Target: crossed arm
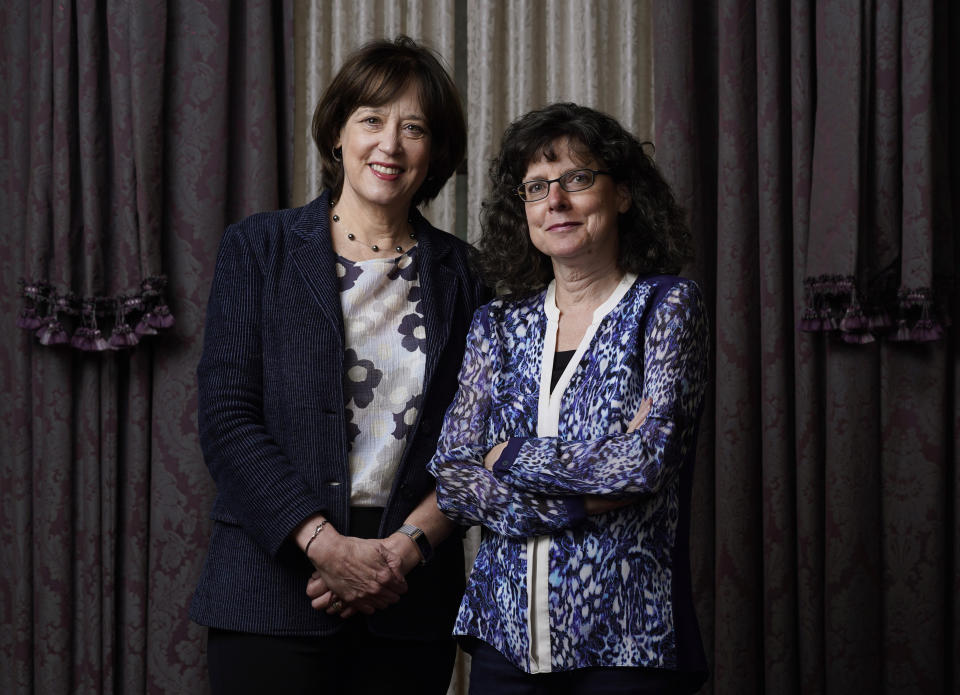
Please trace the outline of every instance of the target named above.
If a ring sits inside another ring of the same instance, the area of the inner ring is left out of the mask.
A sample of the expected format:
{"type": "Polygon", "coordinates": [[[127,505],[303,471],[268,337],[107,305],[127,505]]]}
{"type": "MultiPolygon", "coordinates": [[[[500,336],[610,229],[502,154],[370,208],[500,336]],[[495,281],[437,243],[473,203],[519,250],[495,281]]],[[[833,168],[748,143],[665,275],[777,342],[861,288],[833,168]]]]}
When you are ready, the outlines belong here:
{"type": "MultiPolygon", "coordinates": [[[[437,478],[440,509],[461,524],[481,524],[503,536],[520,538],[563,530],[579,525],[586,515],[608,511],[655,492],[675,476],[693,439],[705,392],[708,337],[702,300],[695,284],[683,281],[674,286],[656,306],[643,334],[643,392],[647,397],[623,431],[577,440],[524,435],[532,416],[496,390],[514,382],[516,377],[504,373],[502,326],[489,309],[478,312],[471,328],[458,392],[446,416],[438,450],[429,467],[437,478]]],[[[603,423],[596,430],[608,431],[603,423]]]]}

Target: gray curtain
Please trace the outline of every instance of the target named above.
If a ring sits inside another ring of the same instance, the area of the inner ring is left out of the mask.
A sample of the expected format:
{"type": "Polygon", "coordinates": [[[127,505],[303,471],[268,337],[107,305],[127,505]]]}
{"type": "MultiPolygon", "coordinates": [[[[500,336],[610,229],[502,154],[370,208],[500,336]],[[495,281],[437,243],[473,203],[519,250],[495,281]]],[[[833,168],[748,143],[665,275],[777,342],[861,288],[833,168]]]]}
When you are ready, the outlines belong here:
{"type": "Polygon", "coordinates": [[[254,211],[289,204],[292,163],[292,2],[29,2],[11,0],[0,3],[0,255],[0,491],[0,693],[204,692],[206,682],[201,630],[187,621],[186,608],[206,544],[212,485],[199,453],[195,422],[195,371],[216,247],[226,224],[254,211]],[[35,331],[16,328],[24,304],[18,279],[51,287],[56,295],[93,308],[92,319],[115,321],[117,300],[141,301],[145,280],[162,275],[167,278],[164,300],[175,323],[125,349],[77,350],[66,344],[42,346],[35,331]]]}
{"type": "Polygon", "coordinates": [[[693,542],[695,593],[714,676],[705,693],[959,693],[960,485],[960,351],[955,330],[958,322],[956,217],[958,196],[957,63],[960,12],[942,0],[844,2],[723,0],[707,3],[684,0],[657,4],[654,13],[656,156],[691,215],[700,250],[696,274],[714,306],[714,381],[695,477],[693,542]]]}

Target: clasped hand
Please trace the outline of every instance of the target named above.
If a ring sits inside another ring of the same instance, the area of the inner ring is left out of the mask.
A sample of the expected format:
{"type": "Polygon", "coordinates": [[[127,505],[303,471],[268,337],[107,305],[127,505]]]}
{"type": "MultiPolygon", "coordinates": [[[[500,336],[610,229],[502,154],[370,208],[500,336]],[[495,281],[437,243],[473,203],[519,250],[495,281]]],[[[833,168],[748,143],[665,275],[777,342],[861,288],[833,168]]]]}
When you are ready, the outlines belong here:
{"type": "Polygon", "coordinates": [[[346,618],[356,613],[371,614],[396,602],[407,589],[402,559],[400,554],[391,549],[386,539],[364,539],[341,535],[330,529],[332,533],[318,549],[310,558],[316,568],[307,584],[306,592],[314,608],[346,618]]]}

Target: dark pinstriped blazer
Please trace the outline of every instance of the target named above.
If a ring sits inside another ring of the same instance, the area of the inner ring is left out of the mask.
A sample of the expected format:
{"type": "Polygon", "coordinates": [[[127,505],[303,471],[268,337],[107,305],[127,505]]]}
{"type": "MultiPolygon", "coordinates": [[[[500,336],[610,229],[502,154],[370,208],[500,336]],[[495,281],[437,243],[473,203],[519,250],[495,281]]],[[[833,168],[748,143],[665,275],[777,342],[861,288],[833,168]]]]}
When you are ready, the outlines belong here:
{"type": "MultiPolygon", "coordinates": [[[[218,492],[211,515],[214,522],[208,554],[189,613],[201,625],[262,634],[321,635],[335,632],[342,620],[312,609],[304,590],[313,567],[288,536],[306,517],[322,512],[341,533],[348,534],[349,475],[343,389],[344,329],[328,221],[329,192],[302,208],[256,214],[228,228],[220,245],[207,313],[203,351],[198,369],[200,442],[218,492]]],[[[419,280],[423,297],[427,346],[423,407],[400,464],[380,530],[382,537],[394,531],[434,485],[425,465],[433,455],[446,407],[454,395],[467,332],[473,312],[487,297],[468,267],[469,245],[433,227],[416,211],[411,218],[418,237],[419,280]]],[[[415,569],[407,576],[409,589],[399,603],[369,618],[371,629],[382,635],[425,639],[450,635],[464,584],[461,540],[456,534],[436,549],[433,563],[415,569]]]]}

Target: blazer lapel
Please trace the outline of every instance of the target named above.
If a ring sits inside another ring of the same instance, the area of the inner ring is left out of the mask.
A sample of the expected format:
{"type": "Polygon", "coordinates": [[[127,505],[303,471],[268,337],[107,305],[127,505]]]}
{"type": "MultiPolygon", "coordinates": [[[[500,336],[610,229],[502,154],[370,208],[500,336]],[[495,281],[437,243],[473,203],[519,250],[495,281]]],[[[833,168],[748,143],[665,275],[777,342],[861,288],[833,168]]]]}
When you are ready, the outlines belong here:
{"type": "Polygon", "coordinates": [[[329,192],[325,191],[321,196],[306,206],[293,226],[290,257],[301,276],[326,318],[336,326],[342,341],[344,334],[343,320],[337,279],[333,266],[334,256],[329,234],[328,209],[329,192]]]}
{"type": "MultiPolygon", "coordinates": [[[[458,294],[456,275],[444,262],[447,251],[444,247],[433,243],[434,231],[418,211],[412,211],[412,220],[418,239],[418,277],[422,294],[427,349],[423,392],[427,390],[449,336],[452,311],[458,294]]],[[[305,208],[293,228],[290,256],[300,275],[325,316],[335,325],[342,339],[344,330],[338,283],[333,268],[333,251],[329,233],[329,193],[325,192],[305,208]]]]}

